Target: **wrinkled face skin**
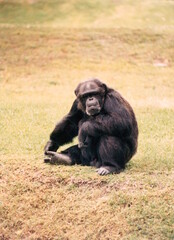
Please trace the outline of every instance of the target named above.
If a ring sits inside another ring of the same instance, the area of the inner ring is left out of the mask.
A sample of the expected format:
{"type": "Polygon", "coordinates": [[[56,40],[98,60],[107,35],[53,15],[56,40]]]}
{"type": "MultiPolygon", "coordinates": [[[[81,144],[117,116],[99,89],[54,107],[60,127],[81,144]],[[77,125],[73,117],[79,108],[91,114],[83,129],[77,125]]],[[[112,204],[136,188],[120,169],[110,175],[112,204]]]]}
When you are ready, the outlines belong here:
{"type": "Polygon", "coordinates": [[[85,113],[90,116],[93,116],[99,114],[103,106],[105,98],[106,90],[106,86],[98,80],[96,79],[92,79],[94,80],[90,80],[80,83],[75,91],[78,101],[78,108],[82,110],[85,113]]]}

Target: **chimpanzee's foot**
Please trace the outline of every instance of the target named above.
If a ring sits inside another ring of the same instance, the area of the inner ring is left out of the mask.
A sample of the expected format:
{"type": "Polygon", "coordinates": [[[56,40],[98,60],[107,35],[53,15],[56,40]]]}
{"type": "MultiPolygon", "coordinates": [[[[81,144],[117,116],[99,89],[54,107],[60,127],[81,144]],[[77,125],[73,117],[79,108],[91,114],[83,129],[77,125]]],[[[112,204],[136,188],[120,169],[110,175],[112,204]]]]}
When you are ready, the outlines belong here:
{"type": "Polygon", "coordinates": [[[45,154],[44,155],[44,163],[50,163],[51,157],[45,154]]]}
{"type": "Polygon", "coordinates": [[[46,154],[46,156],[49,156],[45,159],[47,160],[48,159],[50,164],[66,165],[70,165],[72,164],[72,160],[71,159],[68,155],[55,152],[49,151],[47,151],[46,154]]]}
{"type": "Polygon", "coordinates": [[[110,166],[102,166],[96,170],[99,175],[107,175],[113,173],[120,173],[121,172],[121,168],[114,167],[110,166]]]}

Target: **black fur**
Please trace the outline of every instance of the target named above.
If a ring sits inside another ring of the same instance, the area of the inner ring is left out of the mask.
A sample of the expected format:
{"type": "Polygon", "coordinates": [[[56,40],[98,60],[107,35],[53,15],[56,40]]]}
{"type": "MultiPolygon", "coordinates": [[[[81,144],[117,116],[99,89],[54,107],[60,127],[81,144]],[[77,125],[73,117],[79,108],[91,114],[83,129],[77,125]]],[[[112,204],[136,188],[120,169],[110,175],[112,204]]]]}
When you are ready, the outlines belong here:
{"type": "Polygon", "coordinates": [[[72,161],[72,164],[92,165],[98,168],[101,167],[99,174],[107,174],[113,172],[119,172],[125,168],[125,165],[135,153],[137,149],[138,129],[137,122],[133,111],[129,103],[116,91],[108,87],[97,79],[93,79],[79,84],[79,85],[75,91],[77,97],[72,106],[71,110],[56,126],[50,136],[50,140],[45,147],[45,152],[50,151],[56,152],[59,146],[72,141],[73,138],[78,135],[79,141],[79,146],[74,146],[65,150],[61,153],[68,155],[72,161]]]}

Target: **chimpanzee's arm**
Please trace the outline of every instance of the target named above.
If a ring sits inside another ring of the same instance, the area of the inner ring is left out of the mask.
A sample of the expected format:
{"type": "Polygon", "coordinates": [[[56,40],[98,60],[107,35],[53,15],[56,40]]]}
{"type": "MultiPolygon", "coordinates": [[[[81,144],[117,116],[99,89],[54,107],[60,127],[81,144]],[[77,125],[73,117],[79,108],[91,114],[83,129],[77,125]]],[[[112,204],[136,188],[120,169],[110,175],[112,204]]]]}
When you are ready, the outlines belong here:
{"type": "Polygon", "coordinates": [[[59,122],[58,122],[53,131],[50,135],[50,139],[47,143],[44,149],[46,154],[47,151],[57,151],[58,147],[63,145],[72,141],[73,138],[78,135],[78,124],[81,119],[83,116],[83,115],[82,111],[77,108],[77,100],[75,100],[71,108],[69,113],[59,122]]]}

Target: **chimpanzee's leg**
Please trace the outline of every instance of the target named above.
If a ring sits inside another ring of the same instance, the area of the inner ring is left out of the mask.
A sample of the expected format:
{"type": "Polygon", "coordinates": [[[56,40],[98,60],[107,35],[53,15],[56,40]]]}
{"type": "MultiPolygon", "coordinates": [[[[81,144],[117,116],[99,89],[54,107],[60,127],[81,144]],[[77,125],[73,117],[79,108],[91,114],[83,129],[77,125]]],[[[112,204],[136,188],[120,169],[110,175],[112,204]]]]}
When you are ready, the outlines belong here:
{"type": "Polygon", "coordinates": [[[126,152],[125,152],[127,148],[122,144],[121,140],[115,137],[109,136],[102,136],[98,144],[98,159],[99,159],[101,163],[101,167],[97,169],[97,172],[101,175],[106,175],[110,173],[118,173],[122,171],[125,167],[126,157],[126,152]]]}
{"type": "Polygon", "coordinates": [[[67,149],[59,153],[55,152],[49,151],[46,152],[47,156],[51,158],[50,159],[49,163],[54,164],[64,165],[68,165],[81,164],[81,152],[79,148],[78,149],[78,145],[73,145],[75,146],[70,147],[67,149]]]}
{"type": "Polygon", "coordinates": [[[69,165],[78,164],[89,165],[98,167],[97,172],[101,175],[106,175],[110,173],[118,173],[122,171],[125,167],[125,165],[129,149],[128,148],[128,147],[122,144],[121,140],[115,137],[109,136],[102,136],[98,142],[93,139],[88,139],[88,144],[86,144],[84,149],[82,145],[80,149],[77,145],[73,146],[65,150],[60,153],[49,151],[48,150],[47,154],[50,158],[50,163],[56,164],[60,164],[69,165]]]}
{"type": "Polygon", "coordinates": [[[87,138],[86,144],[84,145],[75,145],[59,153],[58,152],[48,151],[46,153],[47,159],[47,163],[63,165],[68,165],[81,164],[87,166],[97,166],[96,151],[95,142],[91,140],[93,139],[87,138]]]}
{"type": "Polygon", "coordinates": [[[87,135],[85,142],[86,143],[79,143],[79,145],[78,145],[81,151],[81,161],[82,165],[91,166],[95,166],[97,165],[98,167],[97,162],[97,153],[96,151],[97,139],[92,138],[88,136],[87,135]]]}

